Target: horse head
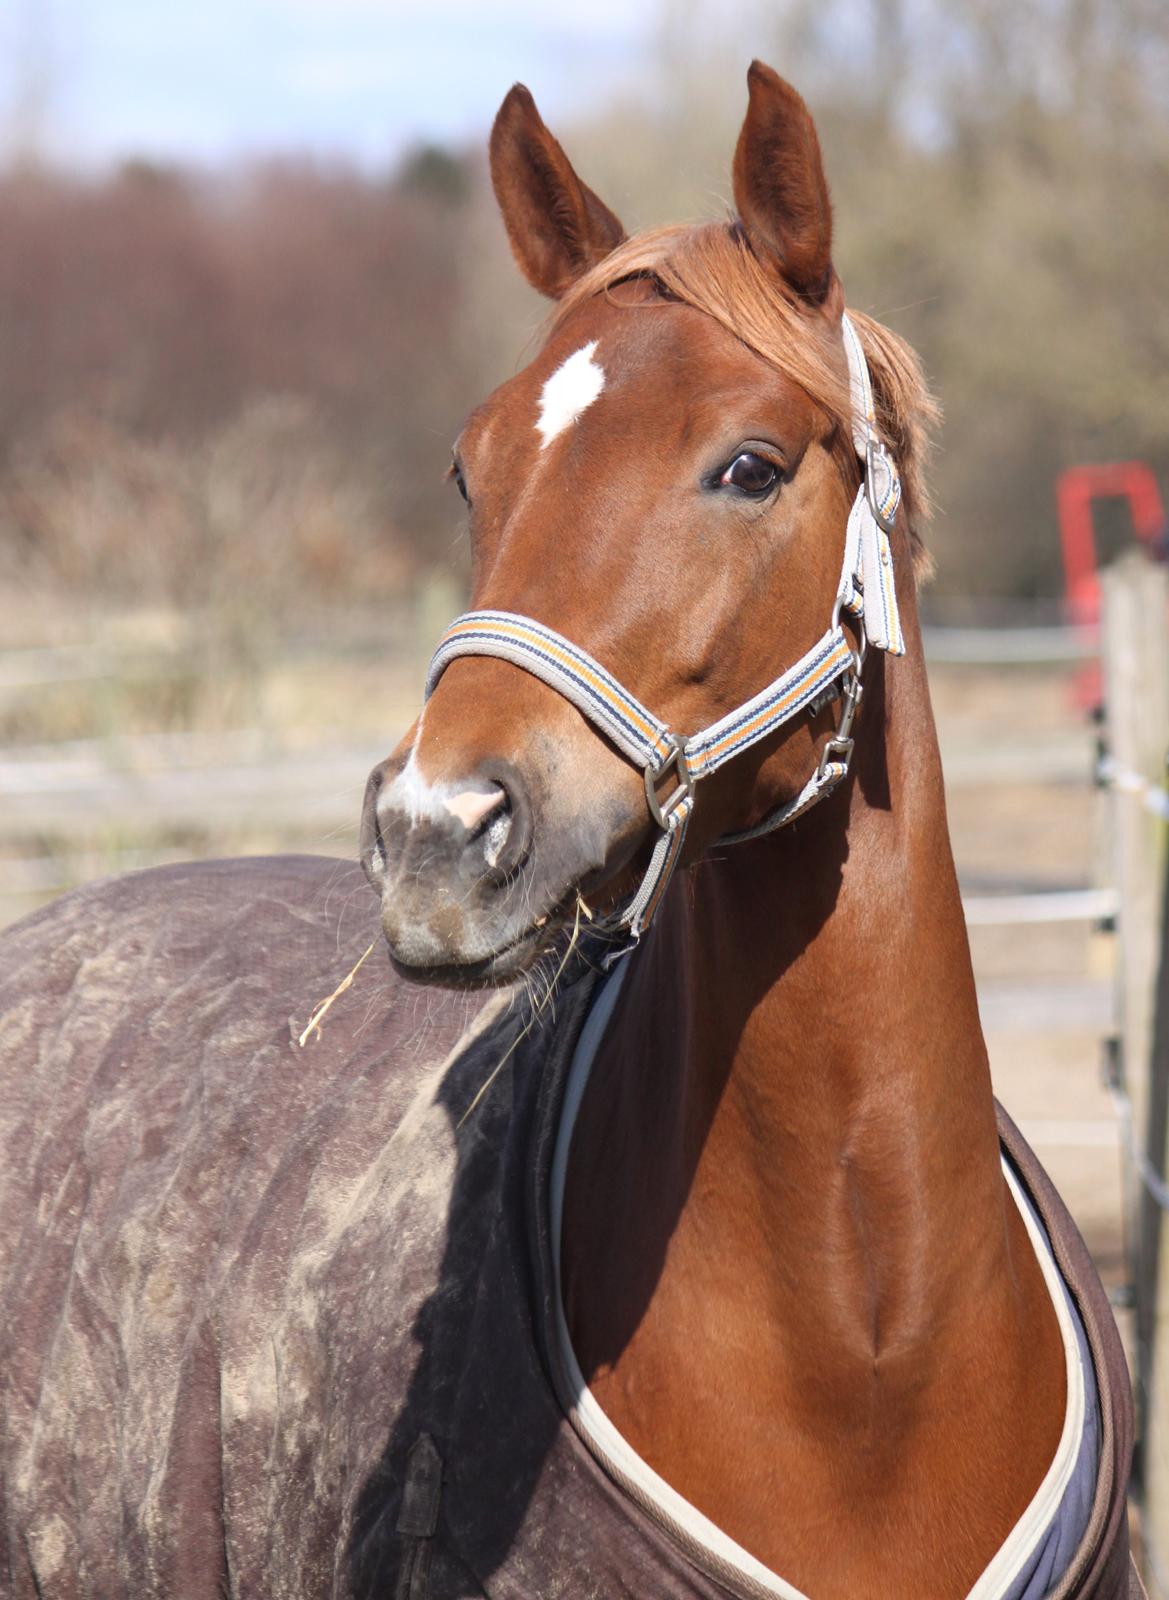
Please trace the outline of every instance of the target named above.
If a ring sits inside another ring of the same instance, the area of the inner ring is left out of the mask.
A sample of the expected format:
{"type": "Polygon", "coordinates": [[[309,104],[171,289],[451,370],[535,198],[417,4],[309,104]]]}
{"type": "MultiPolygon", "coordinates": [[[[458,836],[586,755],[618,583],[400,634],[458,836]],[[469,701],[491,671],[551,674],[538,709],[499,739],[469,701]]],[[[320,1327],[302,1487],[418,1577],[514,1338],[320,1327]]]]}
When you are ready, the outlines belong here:
{"type": "MultiPolygon", "coordinates": [[[[840,612],[842,555],[860,477],[846,336],[862,341],[877,391],[875,418],[900,462],[911,516],[914,492],[911,408],[896,406],[896,372],[917,373],[904,346],[864,317],[850,324],[831,256],[831,209],[814,122],[798,93],[758,62],[749,69],[749,106],[733,160],[736,218],[726,223],[664,229],[628,239],[618,219],[577,176],[522,85],[506,97],[491,133],[491,177],[515,257],[528,280],[556,303],[541,352],[472,413],[454,447],[451,477],[466,502],[472,549],[472,606],[462,637],[485,617],[480,645],[444,641],[422,715],[369,782],[363,820],[362,863],[382,902],[382,922],[394,964],[409,976],[461,984],[507,981],[526,968],[587,902],[604,917],[630,900],[666,830],[682,865],[698,860],[715,840],[751,829],[795,803],[841,735],[845,658],[859,663],[864,630],[840,612]],[[798,708],[726,766],[710,759],[696,797],[681,737],[717,726],[825,640],[831,617],[836,656],[798,708]],[[636,720],[649,707],[646,749],[589,705],[597,682],[636,720]]],[[[913,565],[905,516],[893,535],[894,569],[913,565]]]]}

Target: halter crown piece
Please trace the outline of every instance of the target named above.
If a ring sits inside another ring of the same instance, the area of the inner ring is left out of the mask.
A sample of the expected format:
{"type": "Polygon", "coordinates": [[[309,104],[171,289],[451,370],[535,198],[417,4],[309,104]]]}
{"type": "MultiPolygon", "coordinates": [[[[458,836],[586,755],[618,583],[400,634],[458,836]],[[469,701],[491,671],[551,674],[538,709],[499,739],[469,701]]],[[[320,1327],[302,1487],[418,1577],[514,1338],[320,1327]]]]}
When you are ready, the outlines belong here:
{"type": "Polygon", "coordinates": [[[783,827],[832,791],[848,773],[853,746],[851,730],[861,695],[861,673],[867,643],[896,656],[906,650],[896,599],[890,537],[902,491],[895,465],[879,438],[869,372],[859,337],[846,312],[841,324],[850,378],[851,424],[854,447],[864,466],[862,481],[847,521],[841,575],[828,629],[801,659],[753,698],[708,727],[686,736],[673,732],[636,699],[594,658],[552,629],[528,617],[504,611],[471,611],[459,616],[443,634],[430,663],[425,690],[428,699],[446,668],[458,656],[494,656],[523,668],[566,697],[643,773],[648,809],[660,832],[640,887],[615,919],[615,930],[626,936],[610,953],[606,964],[634,948],[655,914],[683,848],[698,781],[809,708],[816,710],[838,695],[842,703],[837,728],[822,750],[818,766],[798,795],[748,830],[725,836],[721,843],[739,842],[783,827]],[[855,651],[840,623],[844,610],[860,625],[860,649],[855,651]],[[671,793],[659,800],[657,785],[670,772],[677,781],[671,793]]]}

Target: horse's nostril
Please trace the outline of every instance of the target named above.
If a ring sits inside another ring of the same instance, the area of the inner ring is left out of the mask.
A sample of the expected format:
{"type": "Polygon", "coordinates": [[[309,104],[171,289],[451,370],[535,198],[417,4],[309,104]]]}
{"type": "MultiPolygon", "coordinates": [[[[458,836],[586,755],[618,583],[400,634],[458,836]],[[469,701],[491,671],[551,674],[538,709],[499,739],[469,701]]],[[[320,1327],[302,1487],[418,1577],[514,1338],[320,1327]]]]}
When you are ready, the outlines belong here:
{"type": "Polygon", "coordinates": [[[493,868],[497,866],[511,835],[514,821],[514,814],[509,804],[505,804],[503,808],[494,816],[484,832],[483,837],[484,858],[488,867],[493,868]]]}
{"type": "Polygon", "coordinates": [[[486,789],[468,789],[443,798],[442,805],[448,813],[459,821],[471,836],[465,848],[468,858],[473,851],[489,869],[497,868],[515,833],[516,809],[510,791],[499,783],[491,781],[486,789]]]}
{"type": "Polygon", "coordinates": [[[483,820],[506,803],[506,793],[500,786],[493,784],[488,791],[466,790],[451,796],[444,797],[442,803],[446,810],[470,831],[477,829],[483,820]]]}
{"type": "Polygon", "coordinates": [[[530,810],[521,776],[513,771],[470,774],[461,781],[424,782],[409,763],[386,785],[384,768],[375,769],[368,783],[362,823],[361,860],[371,884],[384,896],[403,897],[403,881],[415,888],[429,881],[441,885],[445,874],[449,886],[458,878],[477,893],[489,894],[505,883],[510,883],[528,853],[531,837],[530,810]]]}
{"type": "Polygon", "coordinates": [[[384,764],[380,764],[373,769],[367,782],[361,820],[359,847],[361,864],[372,887],[380,893],[386,867],[386,863],[377,815],[377,802],[384,778],[384,764]]]}
{"type": "Polygon", "coordinates": [[[503,803],[497,812],[492,814],[483,828],[481,839],[486,867],[495,879],[502,882],[515,872],[527,858],[532,843],[532,810],[526,787],[520,775],[514,771],[500,776],[497,780],[503,792],[503,803]]]}

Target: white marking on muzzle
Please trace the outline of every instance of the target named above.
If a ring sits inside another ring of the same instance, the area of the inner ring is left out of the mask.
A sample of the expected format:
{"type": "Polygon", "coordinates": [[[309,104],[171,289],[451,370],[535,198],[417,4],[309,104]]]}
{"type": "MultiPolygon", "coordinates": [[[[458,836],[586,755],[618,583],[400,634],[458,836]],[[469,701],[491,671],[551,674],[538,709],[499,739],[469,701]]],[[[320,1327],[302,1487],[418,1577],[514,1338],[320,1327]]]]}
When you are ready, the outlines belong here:
{"type": "Polygon", "coordinates": [[[440,821],[447,815],[446,798],[454,792],[454,786],[448,783],[431,783],[422,776],[417,766],[416,749],[411,751],[407,764],[393,781],[379,795],[377,805],[379,816],[383,817],[390,812],[404,813],[413,827],[423,820],[440,821]]]}
{"type": "Polygon", "coordinates": [[[541,449],[546,448],[553,439],[574,422],[601,395],[605,382],[604,369],[592,359],[598,344],[594,339],[566,359],[546,380],[540,398],[540,412],[536,425],[542,437],[541,449]]]}

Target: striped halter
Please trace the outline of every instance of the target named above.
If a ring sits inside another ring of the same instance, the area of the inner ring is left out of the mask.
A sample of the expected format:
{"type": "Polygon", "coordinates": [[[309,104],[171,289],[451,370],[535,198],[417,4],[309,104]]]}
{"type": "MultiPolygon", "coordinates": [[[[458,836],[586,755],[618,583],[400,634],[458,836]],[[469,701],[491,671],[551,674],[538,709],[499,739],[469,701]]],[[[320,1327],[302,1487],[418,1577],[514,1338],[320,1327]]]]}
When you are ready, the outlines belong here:
{"type": "Polygon", "coordinates": [[[459,656],[494,656],[523,668],[570,700],[643,773],[648,810],[660,832],[639,889],[614,921],[626,940],[610,954],[609,962],[635,946],[655,914],[683,848],[698,781],[806,710],[818,710],[838,695],[842,703],[836,729],[824,746],[816,769],[799,794],[750,829],[725,836],[720,843],[739,842],[784,827],[833,790],[847,774],[853,748],[852,727],[862,693],[861,674],[867,643],[898,656],[905,650],[896,597],[889,537],[901,494],[897,471],[878,434],[870,379],[861,343],[851,319],[844,313],[842,326],[849,371],[853,445],[864,466],[863,480],[847,520],[841,575],[828,629],[800,660],[753,698],[703,730],[685,736],[673,732],[634,697],[599,662],[551,628],[522,615],[500,611],[472,611],[459,616],[443,634],[430,663],[425,690],[428,699],[447,666],[459,656]],[[845,610],[861,624],[859,651],[854,649],[839,620],[845,610]],[[657,784],[672,771],[677,782],[671,793],[659,800],[657,784]]]}

